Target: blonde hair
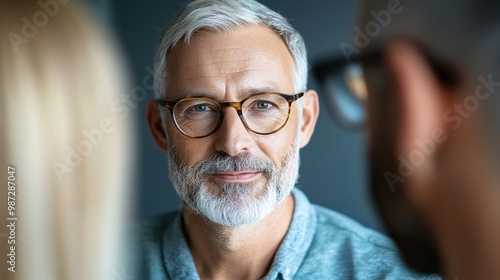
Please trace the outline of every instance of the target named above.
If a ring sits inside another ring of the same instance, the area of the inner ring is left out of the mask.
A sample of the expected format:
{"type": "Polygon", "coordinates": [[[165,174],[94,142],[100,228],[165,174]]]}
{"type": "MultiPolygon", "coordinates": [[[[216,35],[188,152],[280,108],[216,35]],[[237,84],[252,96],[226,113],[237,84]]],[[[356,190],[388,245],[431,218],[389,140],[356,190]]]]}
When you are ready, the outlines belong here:
{"type": "MultiPolygon", "coordinates": [[[[112,279],[121,272],[119,255],[124,239],[122,234],[129,204],[130,170],[133,153],[131,120],[112,112],[110,105],[126,92],[124,66],[110,37],[97,22],[90,10],[78,1],[48,1],[59,6],[52,6],[52,15],[36,1],[13,1],[4,7],[0,7],[1,30],[0,55],[0,97],[1,163],[0,182],[6,186],[8,165],[15,168],[16,200],[16,273],[9,272],[6,267],[4,248],[8,239],[1,239],[2,254],[1,279],[37,279],[112,279]],[[38,30],[26,36],[22,26],[27,24],[26,19],[38,30]],[[40,13],[45,13],[48,20],[44,20],[40,13]]],[[[0,233],[4,232],[7,210],[7,187],[2,187],[0,216],[2,223],[0,233]]]]}

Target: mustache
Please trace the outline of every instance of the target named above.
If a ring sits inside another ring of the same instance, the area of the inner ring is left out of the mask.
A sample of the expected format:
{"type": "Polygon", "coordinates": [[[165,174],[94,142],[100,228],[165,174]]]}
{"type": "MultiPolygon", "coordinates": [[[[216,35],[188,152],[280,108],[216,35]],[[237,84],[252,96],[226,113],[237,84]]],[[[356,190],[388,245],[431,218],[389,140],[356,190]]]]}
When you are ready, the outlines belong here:
{"type": "Polygon", "coordinates": [[[175,170],[183,170],[182,172],[187,180],[200,182],[208,175],[220,172],[229,172],[249,170],[254,170],[262,172],[265,177],[269,180],[273,175],[277,174],[277,169],[273,162],[266,158],[263,158],[247,154],[239,156],[230,156],[222,154],[216,154],[199,161],[193,165],[188,164],[183,162],[177,152],[175,147],[171,147],[168,152],[167,156],[170,158],[169,163],[169,168],[175,170]]]}
{"type": "Polygon", "coordinates": [[[269,160],[250,155],[236,156],[230,156],[218,154],[205,159],[198,162],[192,168],[196,173],[202,175],[206,175],[221,172],[229,172],[236,171],[253,170],[260,171],[269,174],[276,172],[276,168],[274,164],[269,160]]]}

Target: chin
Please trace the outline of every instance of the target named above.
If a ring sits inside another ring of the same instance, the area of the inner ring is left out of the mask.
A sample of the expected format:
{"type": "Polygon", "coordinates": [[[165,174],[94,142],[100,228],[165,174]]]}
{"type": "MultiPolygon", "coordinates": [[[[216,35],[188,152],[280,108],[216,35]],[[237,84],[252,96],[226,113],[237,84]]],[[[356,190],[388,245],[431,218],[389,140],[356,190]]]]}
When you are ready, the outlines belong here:
{"type": "Polygon", "coordinates": [[[269,188],[264,188],[264,192],[258,195],[254,194],[255,188],[247,185],[230,185],[220,186],[220,194],[214,194],[207,185],[200,188],[192,202],[188,204],[192,209],[214,223],[219,225],[228,227],[241,226],[258,222],[274,210],[279,203],[276,190],[269,188]]]}

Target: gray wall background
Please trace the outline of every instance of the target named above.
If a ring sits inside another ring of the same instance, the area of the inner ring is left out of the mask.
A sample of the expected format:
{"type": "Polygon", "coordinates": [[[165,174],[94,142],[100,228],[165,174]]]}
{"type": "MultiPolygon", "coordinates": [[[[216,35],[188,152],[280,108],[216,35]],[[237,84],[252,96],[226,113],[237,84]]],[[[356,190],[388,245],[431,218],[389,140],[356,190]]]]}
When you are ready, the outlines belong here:
{"type": "MultiPolygon", "coordinates": [[[[309,145],[301,151],[301,163],[299,185],[313,203],[325,206],[347,215],[367,226],[380,230],[382,229],[368,192],[366,166],[366,149],[363,131],[355,132],[346,131],[335,124],[328,114],[325,106],[321,103],[321,111],[315,133],[309,145]]],[[[93,0],[94,5],[116,31],[133,71],[134,80],[131,85],[142,85],[144,77],[149,75],[145,68],[152,67],[157,38],[162,28],[179,10],[184,1],[179,0],[169,1],[152,0],[148,1],[126,0],[115,1],[93,0]]],[[[263,0],[259,1],[288,18],[291,23],[304,37],[308,51],[309,62],[311,63],[327,56],[342,55],[338,46],[341,41],[352,42],[358,1],[284,0],[273,1],[263,0]]],[[[138,215],[140,219],[179,208],[180,202],[168,178],[168,168],[164,153],[155,146],[145,121],[145,111],[146,101],[142,101],[134,111],[139,128],[137,137],[139,148],[136,170],[138,174],[136,193],[138,215]]],[[[320,91],[318,83],[309,75],[309,87],[320,91]]],[[[149,97],[153,99],[153,92],[149,91],[149,97]]]]}

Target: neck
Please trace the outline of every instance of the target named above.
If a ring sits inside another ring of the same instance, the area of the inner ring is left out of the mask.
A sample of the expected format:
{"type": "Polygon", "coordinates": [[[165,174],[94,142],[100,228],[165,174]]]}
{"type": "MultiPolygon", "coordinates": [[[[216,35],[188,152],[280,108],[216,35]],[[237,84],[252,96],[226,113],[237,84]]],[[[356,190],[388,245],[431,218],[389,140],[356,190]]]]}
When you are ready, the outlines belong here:
{"type": "Polygon", "coordinates": [[[258,222],[248,225],[233,227],[226,227],[215,224],[199,214],[192,212],[188,207],[184,207],[183,214],[184,229],[186,234],[186,238],[196,267],[201,279],[259,279],[265,276],[269,270],[278,248],[287,232],[293,216],[294,202],[293,196],[289,195],[286,199],[279,204],[271,213],[258,222]]]}

